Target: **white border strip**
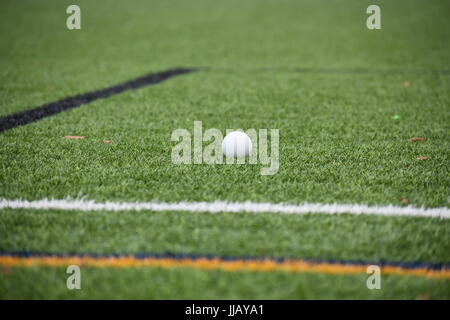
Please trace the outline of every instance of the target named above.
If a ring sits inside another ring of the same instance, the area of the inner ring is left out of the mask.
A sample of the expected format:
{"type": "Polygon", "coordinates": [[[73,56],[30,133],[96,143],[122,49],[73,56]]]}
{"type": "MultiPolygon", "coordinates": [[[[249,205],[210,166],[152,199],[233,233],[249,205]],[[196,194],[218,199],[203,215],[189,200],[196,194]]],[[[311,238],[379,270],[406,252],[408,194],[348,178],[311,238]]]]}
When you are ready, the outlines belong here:
{"type": "Polygon", "coordinates": [[[21,200],[10,200],[0,198],[0,209],[8,208],[19,209],[34,209],[47,210],[51,209],[66,210],[91,211],[178,211],[220,213],[246,212],[251,213],[271,213],[294,214],[323,213],[321,214],[341,214],[345,213],[357,215],[405,216],[412,217],[429,217],[445,219],[450,219],[450,208],[445,207],[437,208],[418,208],[410,206],[401,207],[392,205],[384,206],[370,206],[359,204],[331,204],[305,203],[296,205],[288,204],[283,204],[244,202],[225,202],[221,201],[209,202],[181,202],[175,203],[153,202],[109,202],[99,203],[92,200],[81,200],[65,199],[61,200],[45,199],[33,201],[21,200]]]}

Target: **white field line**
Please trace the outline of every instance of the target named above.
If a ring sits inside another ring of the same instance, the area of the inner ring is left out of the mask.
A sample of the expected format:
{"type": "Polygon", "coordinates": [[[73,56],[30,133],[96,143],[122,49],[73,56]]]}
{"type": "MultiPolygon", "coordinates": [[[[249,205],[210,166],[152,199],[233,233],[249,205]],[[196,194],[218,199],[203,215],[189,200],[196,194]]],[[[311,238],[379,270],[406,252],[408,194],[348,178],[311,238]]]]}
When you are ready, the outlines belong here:
{"type": "Polygon", "coordinates": [[[403,216],[412,217],[429,217],[445,219],[450,219],[450,208],[445,207],[437,208],[418,208],[410,206],[401,207],[392,205],[384,206],[369,206],[361,204],[323,204],[317,203],[289,204],[283,204],[244,202],[225,202],[221,201],[209,202],[180,202],[176,203],[154,202],[107,202],[99,203],[92,200],[82,200],[67,199],[59,200],[45,199],[33,201],[21,200],[10,200],[0,198],[0,209],[8,208],[19,209],[36,209],[47,210],[51,209],[89,211],[178,211],[220,213],[246,212],[251,213],[270,213],[293,214],[322,213],[320,214],[340,214],[345,213],[357,215],[403,216]]]}

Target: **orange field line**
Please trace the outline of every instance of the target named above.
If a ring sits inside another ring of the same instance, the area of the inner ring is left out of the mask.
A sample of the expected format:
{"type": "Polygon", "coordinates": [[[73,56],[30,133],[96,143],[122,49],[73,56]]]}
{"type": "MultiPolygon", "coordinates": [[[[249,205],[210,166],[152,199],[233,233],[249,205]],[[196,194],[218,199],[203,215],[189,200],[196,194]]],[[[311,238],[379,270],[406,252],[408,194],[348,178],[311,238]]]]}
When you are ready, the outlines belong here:
{"type": "MultiPolygon", "coordinates": [[[[322,262],[318,263],[310,262],[302,260],[287,260],[279,262],[270,259],[258,260],[225,260],[218,258],[159,258],[155,257],[139,258],[132,256],[110,257],[70,256],[65,257],[51,256],[41,257],[37,256],[27,257],[8,256],[0,256],[0,266],[11,267],[32,267],[36,266],[45,267],[60,267],[69,265],[73,265],[104,268],[121,268],[144,267],[167,268],[189,268],[205,270],[212,270],[216,269],[228,272],[239,271],[251,271],[268,272],[281,271],[297,273],[306,272],[329,274],[359,274],[366,273],[367,266],[363,265],[331,263],[322,262]]],[[[405,268],[398,266],[392,266],[387,265],[380,267],[382,274],[406,276],[417,276],[433,278],[450,279],[450,269],[405,268]]]]}

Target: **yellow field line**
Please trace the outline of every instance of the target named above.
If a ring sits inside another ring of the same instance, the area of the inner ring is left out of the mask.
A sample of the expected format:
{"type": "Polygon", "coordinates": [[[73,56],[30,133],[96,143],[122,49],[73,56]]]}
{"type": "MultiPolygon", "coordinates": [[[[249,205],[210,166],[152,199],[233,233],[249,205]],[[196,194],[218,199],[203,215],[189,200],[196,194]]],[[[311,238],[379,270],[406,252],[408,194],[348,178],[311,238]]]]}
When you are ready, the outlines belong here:
{"type": "MultiPolygon", "coordinates": [[[[59,267],[71,265],[85,266],[103,268],[119,268],[142,267],[171,268],[189,268],[205,270],[212,270],[216,269],[228,272],[239,271],[253,271],[266,272],[281,271],[297,273],[306,272],[329,274],[359,274],[366,273],[367,266],[363,265],[342,264],[336,263],[317,263],[300,260],[286,260],[280,262],[268,259],[262,260],[223,260],[219,258],[159,258],[155,257],[137,258],[133,256],[107,257],[71,256],[66,257],[48,256],[44,257],[34,256],[28,257],[8,256],[0,256],[0,266],[9,267],[31,267],[35,266],[48,267],[59,267]]],[[[383,274],[406,276],[416,276],[433,278],[450,279],[450,269],[446,269],[408,268],[397,266],[387,266],[380,267],[383,274]]]]}

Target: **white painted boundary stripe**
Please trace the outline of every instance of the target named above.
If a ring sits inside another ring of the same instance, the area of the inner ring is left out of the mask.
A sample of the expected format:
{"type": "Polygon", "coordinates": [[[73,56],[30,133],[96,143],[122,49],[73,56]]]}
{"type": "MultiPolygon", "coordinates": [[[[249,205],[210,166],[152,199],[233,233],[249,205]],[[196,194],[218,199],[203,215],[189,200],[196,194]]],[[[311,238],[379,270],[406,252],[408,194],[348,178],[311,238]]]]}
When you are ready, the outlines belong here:
{"type": "Polygon", "coordinates": [[[273,213],[292,214],[322,213],[325,214],[337,214],[346,213],[358,215],[406,216],[411,217],[431,217],[445,219],[450,219],[450,208],[445,207],[437,208],[418,208],[409,206],[403,207],[395,206],[391,205],[387,206],[370,206],[359,204],[331,204],[305,203],[296,205],[288,204],[283,204],[244,202],[225,202],[221,201],[209,202],[181,202],[175,203],[153,202],[109,202],[99,203],[92,200],[79,200],[67,199],[59,200],[45,199],[33,201],[0,199],[0,209],[8,208],[25,209],[41,209],[45,210],[50,209],[69,210],[92,211],[180,211],[216,213],[225,212],[273,213]]]}

